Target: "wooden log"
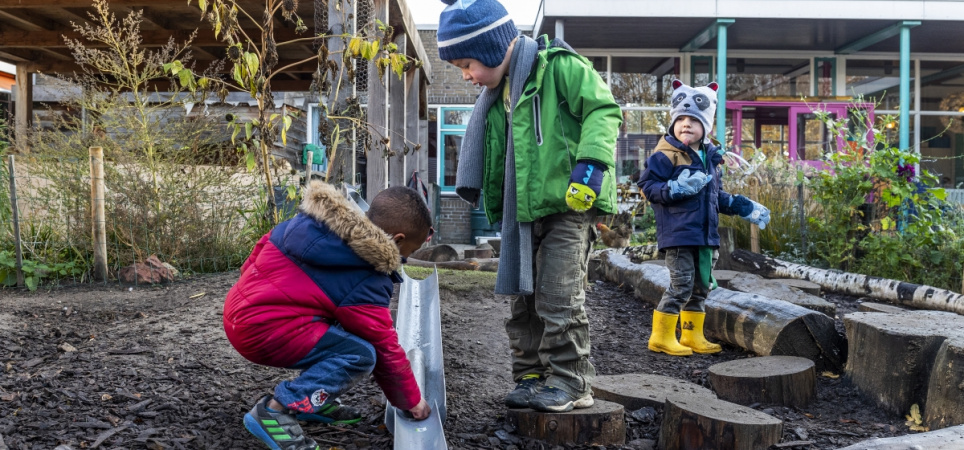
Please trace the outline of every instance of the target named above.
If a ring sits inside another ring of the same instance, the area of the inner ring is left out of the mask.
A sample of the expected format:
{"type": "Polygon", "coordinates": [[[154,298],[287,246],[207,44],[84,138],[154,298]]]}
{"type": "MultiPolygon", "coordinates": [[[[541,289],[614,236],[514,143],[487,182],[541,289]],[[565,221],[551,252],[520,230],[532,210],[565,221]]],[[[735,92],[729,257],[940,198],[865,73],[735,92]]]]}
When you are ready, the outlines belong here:
{"type": "MultiPolygon", "coordinates": [[[[907,414],[913,404],[926,405],[930,396],[928,391],[931,372],[939,353],[950,336],[954,340],[950,343],[960,348],[964,335],[964,318],[955,314],[935,311],[908,311],[898,314],[859,312],[848,314],[843,318],[849,343],[850,357],[846,365],[845,374],[863,396],[872,401],[885,410],[894,414],[907,414]]],[[[964,383],[964,379],[959,379],[951,384],[956,389],[964,383]]],[[[928,419],[925,408],[924,419],[928,419]]]]}
{"type": "Polygon", "coordinates": [[[729,282],[742,272],[740,272],[729,270],[713,270],[712,274],[714,278],[718,283],[719,287],[731,289],[729,282]]]}
{"type": "Polygon", "coordinates": [[[873,302],[863,302],[858,305],[858,312],[873,312],[897,314],[907,311],[906,309],[891,305],[873,302]]]}
{"type": "Polygon", "coordinates": [[[818,284],[826,291],[869,297],[915,308],[953,312],[964,315],[964,295],[947,290],[925,285],[921,285],[859,274],[820,269],[776,259],[743,250],[735,250],[732,255],[734,263],[739,265],[741,270],[748,271],[770,278],[793,278],[811,281],[818,284]]]}
{"type": "MultiPolygon", "coordinates": [[[[959,338],[945,340],[938,352],[928,384],[927,399],[923,414],[923,421],[926,426],[933,430],[964,424],[964,342],[959,338]]],[[[964,442],[959,441],[960,448],[964,448],[964,442]]]]}
{"type": "Polygon", "coordinates": [[[515,427],[519,435],[543,441],[555,445],[621,445],[625,443],[625,434],[624,409],[622,405],[597,399],[592,407],[584,409],[577,409],[563,413],[547,413],[537,412],[531,409],[509,409],[506,416],[506,422],[515,427]]]}
{"type": "Polygon", "coordinates": [[[930,450],[959,450],[964,448],[964,425],[940,430],[886,438],[876,438],[851,445],[838,450],[909,450],[913,449],[930,450]]]}
{"type": "Polygon", "coordinates": [[[488,272],[498,272],[499,258],[486,258],[480,259],[472,258],[468,258],[462,261],[478,264],[480,268],[477,270],[488,272]]]}
{"type": "Polygon", "coordinates": [[[793,289],[787,285],[776,281],[768,280],[758,275],[750,273],[738,273],[729,283],[729,289],[779,299],[809,309],[823,313],[832,318],[836,313],[836,305],[816,296],[793,289]]]}
{"type": "Polygon", "coordinates": [[[808,359],[790,356],[769,356],[765,357],[739,359],[713,365],[708,368],[710,383],[720,399],[743,405],[750,405],[756,403],[799,407],[807,405],[816,397],[816,376],[814,362],[808,359]]]}
{"type": "MultiPolygon", "coordinates": [[[[836,330],[833,319],[823,314],[779,300],[720,288],[712,291],[708,297],[706,308],[707,313],[704,331],[707,336],[753,352],[761,356],[780,355],[805,357],[814,361],[818,371],[830,370],[835,372],[841,370],[846,359],[846,341],[836,330]]],[[[605,252],[600,255],[601,265],[599,272],[605,279],[619,284],[633,287],[635,296],[656,306],[670,282],[668,269],[654,264],[633,264],[626,256],[605,252]]]]}
{"type": "Polygon", "coordinates": [[[703,397],[683,396],[675,396],[666,399],[660,432],[658,448],[662,450],[756,450],[765,449],[779,442],[782,436],[783,425],[781,420],[750,408],[722,400],[703,397]]]}
{"type": "Polygon", "coordinates": [[[707,299],[704,332],[708,337],[729,343],[751,351],[760,356],[800,356],[814,361],[817,370],[838,372],[842,369],[847,358],[847,342],[837,331],[833,319],[824,314],[780,300],[723,289],[712,290],[707,299]]]}
{"type": "Polygon", "coordinates": [[[592,388],[596,399],[601,399],[623,405],[627,411],[634,411],[644,407],[650,407],[660,409],[664,406],[667,396],[683,394],[713,398],[718,397],[713,391],[691,382],[675,378],[652,374],[632,373],[634,374],[606,375],[600,375],[595,377],[592,388]]]}
{"type": "Polygon", "coordinates": [[[489,249],[465,249],[463,252],[465,259],[471,258],[480,259],[487,258],[491,258],[493,255],[493,251],[490,247],[489,249]]]}
{"type": "Polygon", "coordinates": [[[426,247],[416,250],[410,257],[421,261],[436,262],[455,261],[460,259],[458,250],[449,245],[441,244],[426,247]]]}
{"type": "Polygon", "coordinates": [[[480,267],[478,262],[461,260],[459,261],[452,261],[434,262],[418,260],[419,259],[408,258],[405,264],[410,266],[432,268],[438,268],[458,270],[478,271],[480,267]]]}
{"type": "Polygon", "coordinates": [[[777,282],[811,295],[818,296],[821,294],[821,289],[820,285],[806,280],[787,278],[772,279],[772,281],[777,282]]]}

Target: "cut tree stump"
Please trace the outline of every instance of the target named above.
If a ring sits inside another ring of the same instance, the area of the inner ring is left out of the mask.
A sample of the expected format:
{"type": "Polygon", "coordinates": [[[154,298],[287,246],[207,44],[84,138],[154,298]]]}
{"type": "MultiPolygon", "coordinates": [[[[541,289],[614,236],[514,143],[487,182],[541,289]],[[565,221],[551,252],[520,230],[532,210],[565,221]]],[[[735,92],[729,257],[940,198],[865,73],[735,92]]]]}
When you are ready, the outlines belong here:
{"type": "Polygon", "coordinates": [[[491,248],[485,249],[464,249],[463,254],[465,259],[473,258],[476,259],[483,259],[492,258],[494,253],[491,248]]]}
{"type": "Polygon", "coordinates": [[[538,412],[531,409],[509,409],[506,416],[507,422],[516,428],[519,435],[544,441],[556,445],[568,444],[573,445],[621,445],[625,443],[624,406],[603,400],[597,399],[592,407],[584,409],[577,409],[563,413],[548,413],[538,412]]]}
{"type": "Polygon", "coordinates": [[[909,450],[913,449],[930,450],[957,450],[964,449],[964,425],[940,430],[886,438],[876,438],[848,446],[838,450],[909,450]]]}
{"type": "Polygon", "coordinates": [[[659,440],[659,450],[755,450],[766,449],[779,442],[782,436],[783,424],[781,420],[750,408],[722,400],[690,396],[677,396],[667,398],[664,408],[659,440]]]}
{"type": "Polygon", "coordinates": [[[443,244],[422,248],[414,252],[410,257],[421,261],[432,262],[439,262],[456,261],[460,259],[458,250],[451,246],[443,244]]]}
{"type": "Polygon", "coordinates": [[[750,405],[756,403],[800,407],[807,405],[815,398],[816,388],[816,376],[814,362],[805,358],[790,356],[767,356],[734,360],[710,366],[708,370],[710,383],[713,389],[720,399],[743,405],[750,405]]]}
{"type": "Polygon", "coordinates": [[[798,290],[810,295],[817,296],[821,295],[821,285],[805,280],[788,278],[780,278],[771,280],[798,290]]]}
{"type": "Polygon", "coordinates": [[[863,302],[858,305],[858,312],[873,312],[897,314],[907,311],[906,309],[891,305],[873,302],[863,302]]]}
{"type": "Polygon", "coordinates": [[[946,311],[964,314],[964,294],[925,285],[921,285],[859,274],[816,268],[788,262],[740,249],[733,252],[732,257],[735,269],[751,272],[770,278],[793,278],[807,280],[818,284],[826,291],[861,296],[866,296],[919,309],[946,311]]]}
{"type": "Polygon", "coordinates": [[[627,411],[634,411],[644,407],[659,409],[663,407],[667,396],[682,394],[712,398],[717,398],[716,394],[712,391],[694,383],[674,378],[652,374],[621,374],[619,375],[600,375],[595,377],[592,388],[596,398],[620,404],[624,406],[627,411]]]}
{"type": "MultiPolygon", "coordinates": [[[[817,370],[839,372],[846,361],[846,340],[837,332],[834,320],[824,314],[776,299],[720,288],[710,292],[707,299],[704,332],[708,337],[748,350],[761,356],[779,355],[804,357],[814,361],[817,370]]],[[[632,287],[635,296],[656,306],[670,283],[668,268],[651,264],[634,264],[625,256],[604,251],[600,256],[599,275],[606,280],[632,287]]]]}
{"type": "Polygon", "coordinates": [[[924,424],[932,429],[964,424],[964,324],[964,317],[952,313],[935,311],[903,311],[898,314],[859,312],[848,314],[844,318],[851,355],[846,365],[845,374],[862,395],[888,412],[903,415],[908,413],[913,403],[922,406],[924,424]]]}
{"type": "Polygon", "coordinates": [[[729,281],[729,289],[771,298],[775,298],[823,313],[832,318],[836,313],[836,305],[821,298],[791,288],[788,284],[766,279],[760,276],[749,273],[740,273],[729,281]]]}

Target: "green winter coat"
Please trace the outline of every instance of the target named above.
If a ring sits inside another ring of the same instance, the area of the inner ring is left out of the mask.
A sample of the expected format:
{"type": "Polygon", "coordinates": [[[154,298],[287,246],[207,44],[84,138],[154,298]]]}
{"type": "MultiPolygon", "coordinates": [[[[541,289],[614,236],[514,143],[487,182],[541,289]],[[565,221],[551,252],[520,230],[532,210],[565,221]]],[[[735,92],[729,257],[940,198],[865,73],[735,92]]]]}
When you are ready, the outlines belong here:
{"type": "MultiPolygon", "coordinates": [[[[540,47],[533,70],[528,77],[523,92],[513,110],[512,130],[514,139],[517,180],[517,221],[531,222],[542,217],[568,210],[565,198],[572,169],[578,160],[589,159],[605,164],[609,169],[605,172],[601,190],[594,204],[602,213],[613,214],[617,212],[614,170],[617,134],[622,121],[622,114],[608,87],[587,59],[562,46],[554,46],[544,34],[537,39],[540,47]]],[[[502,101],[496,101],[487,114],[486,120],[483,189],[484,204],[488,220],[492,223],[502,220],[503,211],[503,188],[506,148],[506,115],[502,101]]]]}

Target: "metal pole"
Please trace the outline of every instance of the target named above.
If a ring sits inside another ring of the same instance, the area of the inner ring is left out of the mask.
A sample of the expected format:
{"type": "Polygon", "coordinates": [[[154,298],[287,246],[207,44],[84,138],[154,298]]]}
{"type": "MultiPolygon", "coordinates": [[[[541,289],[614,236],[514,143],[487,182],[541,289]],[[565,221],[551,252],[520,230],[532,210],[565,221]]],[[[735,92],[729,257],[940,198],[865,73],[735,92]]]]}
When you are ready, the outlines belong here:
{"type": "Polygon", "coordinates": [[[718,101],[716,117],[716,136],[721,145],[725,150],[726,146],[725,136],[726,134],[725,124],[726,116],[726,95],[727,55],[727,28],[734,23],[734,19],[718,19],[717,22],[717,76],[718,92],[717,90],[718,101]]]}
{"type": "Polygon", "coordinates": [[[103,147],[89,147],[91,174],[91,199],[92,221],[92,235],[94,259],[94,279],[98,281],[105,281],[107,277],[106,221],[105,216],[105,191],[103,157],[103,147]]]}
{"type": "Polygon", "coordinates": [[[19,211],[16,189],[15,164],[15,157],[11,153],[9,161],[10,194],[14,235],[16,264],[17,282],[17,287],[23,287],[25,283],[22,267],[22,244],[19,223],[19,211]]]}
{"type": "Polygon", "coordinates": [[[910,127],[909,113],[910,105],[910,28],[920,24],[920,22],[905,21],[902,25],[900,31],[900,57],[899,112],[899,147],[902,151],[908,149],[910,145],[909,135],[910,127]]]}

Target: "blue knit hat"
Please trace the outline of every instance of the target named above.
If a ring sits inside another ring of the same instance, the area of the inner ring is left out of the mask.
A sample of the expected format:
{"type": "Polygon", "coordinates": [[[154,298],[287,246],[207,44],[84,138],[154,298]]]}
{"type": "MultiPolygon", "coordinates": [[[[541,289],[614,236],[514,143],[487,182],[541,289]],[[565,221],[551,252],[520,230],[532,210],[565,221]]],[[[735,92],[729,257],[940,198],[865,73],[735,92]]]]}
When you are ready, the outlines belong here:
{"type": "Polygon", "coordinates": [[[438,46],[440,58],[445,61],[467,58],[475,59],[491,69],[502,63],[510,43],[518,36],[518,31],[506,10],[497,0],[441,0],[448,5],[440,14],[438,33],[438,46]]]}

